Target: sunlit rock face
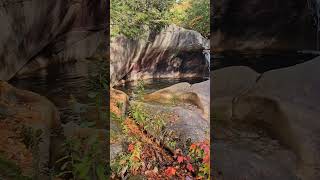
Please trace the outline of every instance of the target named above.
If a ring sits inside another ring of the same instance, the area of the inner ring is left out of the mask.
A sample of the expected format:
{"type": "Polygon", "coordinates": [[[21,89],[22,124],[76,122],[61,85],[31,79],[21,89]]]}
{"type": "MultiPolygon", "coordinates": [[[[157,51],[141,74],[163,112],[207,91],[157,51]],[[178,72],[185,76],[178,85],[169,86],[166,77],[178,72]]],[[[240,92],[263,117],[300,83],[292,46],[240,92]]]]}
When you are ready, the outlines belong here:
{"type": "Polygon", "coordinates": [[[211,32],[212,47],[215,51],[238,50],[289,50],[312,49],[316,49],[316,28],[313,24],[313,18],[305,0],[285,0],[287,1],[270,0],[266,1],[262,0],[220,0],[215,1],[211,18],[213,23],[211,24],[212,34],[211,32]]]}
{"type": "Polygon", "coordinates": [[[145,39],[135,40],[131,40],[124,37],[117,37],[111,40],[110,59],[110,66],[112,70],[111,74],[111,82],[113,85],[118,83],[119,80],[135,80],[141,78],[152,78],[173,77],[177,78],[182,77],[202,77],[208,75],[208,71],[207,64],[203,50],[208,48],[210,41],[202,37],[200,33],[190,30],[188,30],[172,25],[160,32],[155,38],[149,40],[145,39]]]}
{"type": "Polygon", "coordinates": [[[106,0],[82,0],[78,1],[52,0],[45,1],[41,0],[25,0],[21,1],[9,1],[0,6],[0,20],[1,24],[0,29],[1,32],[0,37],[0,80],[8,80],[21,70],[21,72],[28,72],[33,69],[35,70],[51,63],[64,62],[80,58],[84,58],[92,55],[99,49],[99,45],[104,44],[107,38],[103,38],[107,20],[105,14],[106,4],[106,0]],[[40,56],[41,60],[38,59],[40,56]]]}

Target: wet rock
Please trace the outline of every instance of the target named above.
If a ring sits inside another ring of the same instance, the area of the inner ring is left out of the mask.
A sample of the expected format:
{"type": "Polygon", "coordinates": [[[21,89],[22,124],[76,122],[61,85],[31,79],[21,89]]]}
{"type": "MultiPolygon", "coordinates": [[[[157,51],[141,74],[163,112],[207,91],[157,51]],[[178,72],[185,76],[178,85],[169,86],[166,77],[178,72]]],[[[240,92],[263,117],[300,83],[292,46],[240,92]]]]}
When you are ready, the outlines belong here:
{"type": "Polygon", "coordinates": [[[188,30],[172,25],[165,29],[153,39],[139,40],[131,40],[124,37],[118,37],[111,40],[110,61],[111,72],[110,77],[112,86],[116,84],[121,80],[136,80],[140,78],[156,78],[173,77],[177,78],[182,77],[202,77],[208,75],[208,66],[205,57],[202,52],[204,48],[209,48],[209,41],[202,37],[200,33],[190,30],[188,30]]]}
{"type": "Polygon", "coordinates": [[[61,129],[59,114],[55,106],[49,101],[46,98],[31,92],[17,89],[5,82],[0,81],[0,103],[1,109],[6,113],[1,113],[3,117],[0,121],[2,127],[0,132],[1,134],[0,150],[9,160],[13,160],[22,170],[29,169],[29,175],[41,178],[47,177],[46,172],[50,158],[51,134],[61,129]],[[9,141],[13,143],[8,143],[9,141]],[[23,158],[24,155],[26,159],[23,158]]]}

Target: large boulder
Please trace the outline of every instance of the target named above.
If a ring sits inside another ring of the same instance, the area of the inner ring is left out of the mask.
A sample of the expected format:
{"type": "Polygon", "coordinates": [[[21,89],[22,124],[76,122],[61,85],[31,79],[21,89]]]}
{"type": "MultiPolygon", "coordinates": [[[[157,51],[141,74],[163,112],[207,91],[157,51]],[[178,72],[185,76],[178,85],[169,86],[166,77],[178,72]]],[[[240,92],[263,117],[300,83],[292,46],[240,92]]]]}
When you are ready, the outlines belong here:
{"type": "Polygon", "coordinates": [[[180,104],[181,105],[170,105],[156,104],[149,102],[139,102],[133,101],[130,105],[136,109],[141,109],[140,113],[144,114],[147,118],[143,125],[148,134],[152,135],[155,139],[161,142],[168,148],[173,151],[177,148],[184,149],[188,147],[189,143],[195,143],[209,141],[210,122],[204,118],[202,112],[197,110],[193,108],[189,108],[180,104]],[[160,130],[156,127],[163,122],[164,126],[160,130]]]}
{"type": "MultiPolygon", "coordinates": [[[[150,117],[147,123],[154,124],[158,124],[157,119],[158,116],[162,117],[165,123],[165,131],[170,133],[164,139],[164,143],[170,146],[170,143],[175,142],[177,147],[182,148],[186,147],[188,141],[195,142],[203,142],[209,139],[210,125],[209,119],[210,115],[209,113],[210,101],[210,81],[208,80],[203,82],[194,84],[184,83],[179,83],[144,96],[142,104],[142,108],[150,117]]],[[[161,138],[162,134],[158,132],[157,135],[155,131],[147,133],[151,133],[154,137],[161,138]]],[[[139,104],[139,102],[133,103],[131,105],[139,104]]]]}
{"type": "Polygon", "coordinates": [[[125,38],[124,36],[117,37],[111,40],[110,59],[110,67],[111,71],[110,74],[111,84],[113,85],[117,84],[119,80],[135,80],[141,78],[178,77],[202,77],[207,75],[208,66],[202,51],[206,48],[209,48],[209,41],[203,37],[197,32],[172,25],[165,29],[153,38],[145,39],[134,40],[125,38]]]}
{"type": "MultiPolygon", "coordinates": [[[[226,114],[231,112],[230,116],[215,117],[219,120],[214,122],[228,121],[228,126],[223,126],[221,131],[218,127],[217,131],[224,132],[224,134],[232,134],[230,129],[243,127],[240,134],[249,131],[254,131],[259,138],[262,131],[265,136],[275,140],[279,144],[279,148],[294,153],[295,165],[290,171],[296,178],[309,179],[319,179],[320,173],[318,169],[320,157],[320,137],[320,125],[318,118],[320,114],[319,103],[320,78],[317,76],[320,65],[320,58],[316,58],[305,63],[290,67],[271,71],[264,73],[256,79],[253,77],[252,81],[246,85],[246,88],[229,94],[213,96],[213,104],[218,103],[212,107],[224,106],[229,108],[212,109],[214,113],[226,114]],[[227,101],[221,101],[221,99],[230,99],[227,101]]],[[[225,73],[227,69],[232,70],[233,66],[220,71],[214,72],[215,76],[219,76],[228,82],[234,77],[242,75],[237,71],[225,73]]],[[[222,153],[216,152],[222,156],[216,156],[216,162],[220,162],[215,166],[226,168],[220,171],[229,171],[228,168],[222,160],[226,158],[222,153]]],[[[218,90],[225,88],[227,92],[232,88],[225,86],[218,87],[224,84],[216,82],[213,78],[213,83],[218,90]]],[[[257,152],[238,146],[238,151],[247,151],[253,154],[260,155],[257,152]]],[[[216,143],[217,151],[223,150],[219,148],[228,142],[225,141],[216,143]]],[[[236,82],[244,82],[248,80],[247,76],[236,82]]],[[[287,155],[282,157],[282,161],[287,161],[286,156],[290,157],[288,152],[287,155]]],[[[233,149],[228,152],[239,153],[233,149]]],[[[255,140],[253,144],[262,143],[255,140]]],[[[237,144],[243,141],[241,137],[237,144]]],[[[274,157],[278,151],[273,151],[274,157]]],[[[256,179],[263,178],[257,176],[256,179]]]]}
{"type": "Polygon", "coordinates": [[[144,101],[147,102],[155,102],[157,103],[170,105],[174,104],[181,105],[186,104],[190,104],[196,107],[201,110],[202,114],[202,115],[205,119],[209,120],[210,114],[210,81],[208,80],[203,82],[194,84],[192,85],[188,83],[185,82],[176,84],[169,87],[165,88],[144,96],[144,101]]]}
{"type": "Polygon", "coordinates": [[[1,18],[0,16],[1,30],[0,41],[0,53],[1,57],[0,66],[0,80],[8,80],[14,76],[20,71],[20,74],[28,72],[42,67],[46,64],[70,61],[79,58],[83,58],[91,56],[100,48],[102,44],[106,46],[106,38],[100,38],[104,37],[105,25],[107,21],[105,14],[105,10],[107,4],[105,0],[92,0],[69,1],[60,0],[52,1],[32,0],[15,2],[5,2],[0,8],[1,18]]]}
{"type": "Polygon", "coordinates": [[[218,0],[213,4],[212,11],[212,19],[211,30],[212,28],[211,36],[212,42],[211,44],[214,51],[241,50],[241,51],[256,50],[291,50],[312,49],[316,49],[316,29],[313,25],[313,19],[311,12],[308,8],[306,0],[289,0],[285,1],[271,0],[218,0]]]}
{"type": "Polygon", "coordinates": [[[212,86],[211,91],[211,98],[212,102],[211,106],[211,111],[215,117],[226,120],[231,119],[232,115],[232,104],[235,97],[245,92],[253,86],[260,75],[248,67],[240,66],[234,66],[236,67],[231,67],[218,70],[211,72],[210,78],[210,82],[212,86]]]}
{"type": "MultiPolygon", "coordinates": [[[[61,130],[61,127],[59,114],[55,106],[49,101],[46,98],[31,92],[17,89],[5,82],[0,81],[0,124],[1,128],[0,151],[1,157],[5,157],[9,161],[11,161],[19,167],[25,175],[34,177],[36,176],[41,179],[47,177],[46,173],[50,159],[51,135],[61,130]]],[[[2,174],[0,175],[6,177],[6,174],[2,174]]]]}

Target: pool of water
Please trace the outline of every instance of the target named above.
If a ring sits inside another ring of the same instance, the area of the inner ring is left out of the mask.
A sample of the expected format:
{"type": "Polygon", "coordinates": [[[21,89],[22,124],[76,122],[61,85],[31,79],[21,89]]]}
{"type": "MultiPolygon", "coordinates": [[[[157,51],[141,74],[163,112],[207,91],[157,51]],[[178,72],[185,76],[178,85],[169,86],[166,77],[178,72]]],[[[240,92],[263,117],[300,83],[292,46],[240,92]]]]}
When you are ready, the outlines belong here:
{"type": "Polygon", "coordinates": [[[48,98],[52,102],[56,105],[59,110],[62,122],[64,123],[72,121],[79,121],[80,116],[79,112],[75,112],[75,103],[81,108],[92,108],[96,106],[95,102],[90,98],[88,97],[88,93],[90,90],[90,79],[91,73],[95,72],[97,68],[95,63],[91,60],[80,60],[75,62],[50,66],[49,68],[43,69],[31,74],[25,76],[20,78],[15,78],[10,81],[12,85],[18,88],[27,90],[32,91],[48,98]]]}
{"type": "Polygon", "coordinates": [[[211,65],[211,71],[215,70],[230,66],[246,66],[251,68],[257,72],[262,73],[270,70],[288,67],[301,63],[305,62],[312,59],[318,55],[313,54],[294,52],[253,52],[255,53],[249,52],[224,52],[220,53],[214,55],[213,59],[213,63],[211,65]]]}
{"type": "MultiPolygon", "coordinates": [[[[207,78],[161,78],[157,79],[148,79],[143,81],[144,83],[145,94],[146,93],[151,93],[156,91],[173,85],[178,83],[185,82],[192,84],[198,83],[209,79],[207,78]]],[[[114,87],[115,88],[124,92],[130,96],[136,91],[137,87],[137,82],[128,82],[123,85],[114,87]]]]}

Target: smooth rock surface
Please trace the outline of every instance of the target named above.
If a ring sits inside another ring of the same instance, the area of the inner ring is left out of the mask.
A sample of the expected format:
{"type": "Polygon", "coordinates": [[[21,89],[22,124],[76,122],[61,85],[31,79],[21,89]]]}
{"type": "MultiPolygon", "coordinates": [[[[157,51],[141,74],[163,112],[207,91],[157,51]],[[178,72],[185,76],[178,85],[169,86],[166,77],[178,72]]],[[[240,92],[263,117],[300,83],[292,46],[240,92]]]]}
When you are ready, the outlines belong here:
{"type": "MultiPolygon", "coordinates": [[[[241,71],[232,71],[234,67],[227,68],[213,72],[213,76],[212,80],[213,86],[213,123],[217,123],[215,131],[226,132],[232,132],[232,129],[237,128],[242,132],[252,131],[258,134],[262,132],[268,138],[276,140],[279,144],[280,149],[294,153],[296,166],[290,168],[291,173],[296,177],[309,180],[319,179],[320,175],[319,169],[320,151],[320,125],[318,118],[320,114],[319,103],[320,78],[317,71],[320,67],[320,59],[319,57],[307,62],[286,68],[269,71],[263,74],[256,79],[257,75],[247,76],[243,76],[244,72],[250,75],[250,70],[240,66],[241,71]],[[234,88],[241,82],[248,82],[243,90],[234,88]],[[233,87],[229,86],[227,82],[234,82],[234,77],[238,77],[237,83],[233,87]],[[224,79],[224,81],[217,81],[217,79],[224,79]],[[217,88],[217,95],[215,95],[215,88],[217,88]],[[224,88],[226,93],[221,92],[224,88]]],[[[224,167],[223,171],[229,171],[223,159],[227,158],[222,155],[216,157],[217,162],[216,167],[224,167]]],[[[255,179],[263,178],[263,176],[257,176],[255,179]]],[[[222,140],[220,144],[228,143],[222,140]]],[[[248,148],[244,148],[245,151],[250,151],[248,148]]],[[[219,149],[217,149],[217,154],[220,154],[219,149]]],[[[255,144],[261,142],[255,140],[255,144]]],[[[251,151],[252,154],[256,154],[256,152],[251,151]]],[[[239,142],[243,142],[240,138],[239,142]]]]}
{"type": "Polygon", "coordinates": [[[210,81],[208,80],[203,82],[202,82],[191,85],[191,84],[185,82],[183,83],[179,83],[169,87],[162,89],[150,94],[144,96],[144,101],[149,102],[156,102],[162,104],[174,104],[176,103],[177,105],[182,104],[190,104],[195,106],[202,111],[203,117],[208,120],[209,120],[210,114],[210,81]]]}
{"type": "Polygon", "coordinates": [[[208,75],[208,66],[202,50],[209,47],[209,41],[203,37],[197,32],[191,30],[187,30],[177,26],[171,25],[156,36],[147,40],[139,39],[141,40],[131,40],[121,36],[111,40],[110,59],[110,67],[111,71],[110,73],[111,85],[115,85],[121,80],[136,80],[140,78],[146,78],[183,77],[202,77],[208,75]]]}
{"type": "MultiPolygon", "coordinates": [[[[181,105],[166,106],[162,104],[162,105],[150,103],[142,103],[141,105],[146,113],[150,115],[151,118],[147,124],[155,124],[154,120],[156,119],[151,116],[158,116],[162,117],[165,122],[165,131],[170,133],[164,137],[160,137],[163,135],[161,134],[156,134],[156,132],[147,132],[157,138],[164,138],[164,142],[169,148],[169,142],[175,141],[177,143],[175,148],[179,148],[183,149],[187,146],[187,142],[195,143],[202,142],[209,140],[210,123],[207,119],[203,118],[202,113],[195,108],[189,108],[185,106],[181,105]]],[[[137,104],[137,102],[132,102],[132,104],[137,104]]]]}
{"type": "Polygon", "coordinates": [[[8,80],[15,76],[17,72],[23,73],[43,67],[44,63],[35,67],[33,66],[39,62],[38,57],[44,57],[48,59],[46,64],[70,61],[80,57],[90,57],[99,49],[107,49],[103,45],[107,46],[106,39],[104,35],[106,21],[105,10],[107,4],[105,0],[89,0],[71,1],[57,0],[53,1],[33,0],[23,0],[21,1],[5,1],[0,7],[0,19],[1,25],[0,29],[2,33],[0,35],[0,80],[8,80]]]}

